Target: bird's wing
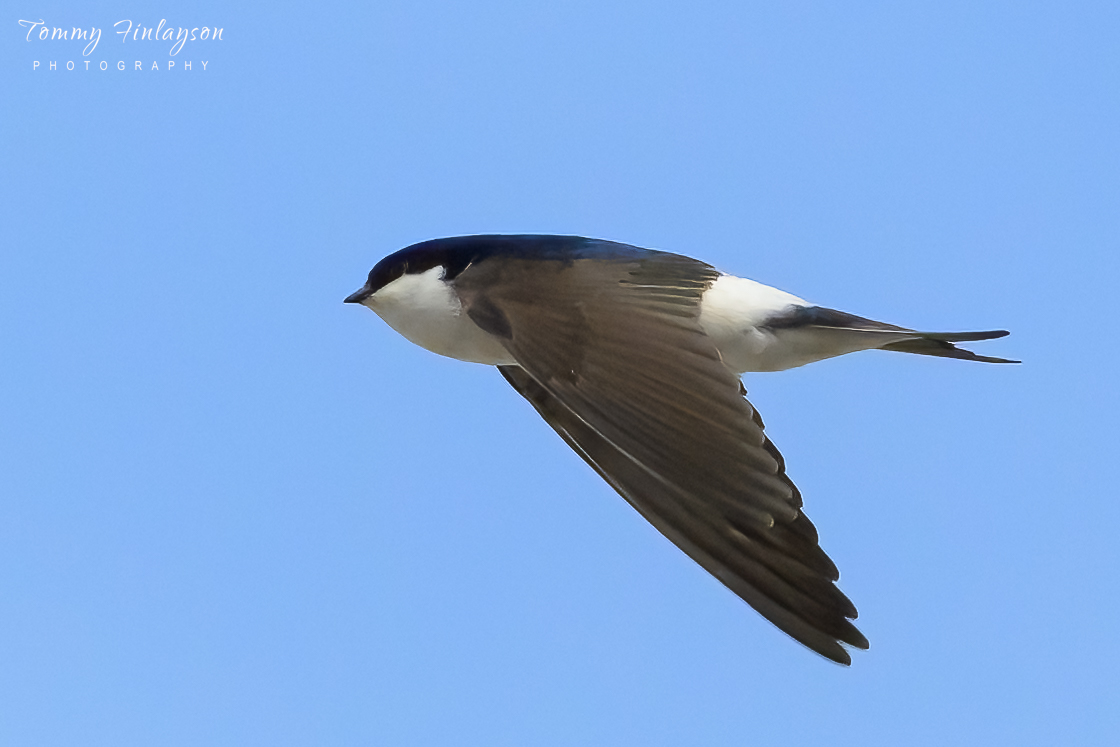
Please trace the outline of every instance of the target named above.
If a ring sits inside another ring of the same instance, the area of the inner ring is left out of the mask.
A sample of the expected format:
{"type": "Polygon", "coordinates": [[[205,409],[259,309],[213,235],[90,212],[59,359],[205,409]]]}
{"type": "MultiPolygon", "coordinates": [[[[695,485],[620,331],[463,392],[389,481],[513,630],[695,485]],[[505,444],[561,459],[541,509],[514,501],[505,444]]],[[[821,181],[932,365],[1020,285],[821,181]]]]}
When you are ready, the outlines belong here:
{"type": "Polygon", "coordinates": [[[839,642],[866,649],[867,641],[848,619],[857,617],[855,607],[835,585],[838,570],[818,545],[816,529],[800,510],[801,495],[785,474],[783,458],[764,434],[761,419],[742,395],[738,377],[726,367],[698,322],[700,298],[717,273],[706,264],[676,255],[653,253],[642,259],[545,261],[526,259],[481,262],[466,269],[454,282],[467,314],[484,329],[500,336],[519,365],[501,367],[502,373],[581,457],[663,534],[776,626],[818,653],[846,665],[851,658],[839,642]]]}

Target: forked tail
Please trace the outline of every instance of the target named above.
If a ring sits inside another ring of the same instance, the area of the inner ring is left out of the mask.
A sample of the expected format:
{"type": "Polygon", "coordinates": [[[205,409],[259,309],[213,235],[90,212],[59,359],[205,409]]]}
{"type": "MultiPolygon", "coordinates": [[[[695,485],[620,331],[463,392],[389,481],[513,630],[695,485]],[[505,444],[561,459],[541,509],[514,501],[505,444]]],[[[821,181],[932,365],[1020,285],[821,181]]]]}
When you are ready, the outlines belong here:
{"type": "Polygon", "coordinates": [[[1021,361],[978,355],[968,350],[956,347],[953,343],[979,341],[999,338],[1009,335],[1007,330],[949,333],[922,332],[865,318],[825,307],[811,306],[791,308],[766,324],[773,329],[804,329],[835,330],[837,334],[857,334],[863,340],[860,344],[851,346],[850,350],[867,349],[871,348],[992,363],[1018,363],[1021,361]],[[875,343],[878,336],[891,340],[882,344],[875,343]]]}
{"type": "Polygon", "coordinates": [[[1007,336],[1010,332],[1003,330],[956,333],[927,333],[915,332],[915,338],[887,344],[879,349],[992,363],[1018,363],[1021,361],[978,355],[969,350],[956,347],[953,342],[967,342],[1000,338],[1007,336]]]}

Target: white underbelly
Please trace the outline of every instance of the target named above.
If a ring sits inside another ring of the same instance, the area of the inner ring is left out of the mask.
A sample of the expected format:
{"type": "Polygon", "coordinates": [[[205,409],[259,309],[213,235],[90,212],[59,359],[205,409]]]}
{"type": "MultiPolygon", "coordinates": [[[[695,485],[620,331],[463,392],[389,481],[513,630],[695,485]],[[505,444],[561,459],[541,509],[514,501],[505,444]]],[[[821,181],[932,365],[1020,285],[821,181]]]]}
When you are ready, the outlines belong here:
{"type": "Polygon", "coordinates": [[[729,335],[716,343],[723,361],[736,373],[781,371],[849,353],[876,348],[893,341],[906,339],[905,335],[892,336],[849,330],[806,328],[772,330],[755,328],[746,329],[735,335],[729,335]]]}
{"type": "Polygon", "coordinates": [[[414,311],[400,317],[390,313],[380,316],[405,338],[417,345],[437,354],[464,361],[489,365],[507,365],[516,362],[497,338],[481,329],[463,312],[452,317],[428,318],[414,311]]]}

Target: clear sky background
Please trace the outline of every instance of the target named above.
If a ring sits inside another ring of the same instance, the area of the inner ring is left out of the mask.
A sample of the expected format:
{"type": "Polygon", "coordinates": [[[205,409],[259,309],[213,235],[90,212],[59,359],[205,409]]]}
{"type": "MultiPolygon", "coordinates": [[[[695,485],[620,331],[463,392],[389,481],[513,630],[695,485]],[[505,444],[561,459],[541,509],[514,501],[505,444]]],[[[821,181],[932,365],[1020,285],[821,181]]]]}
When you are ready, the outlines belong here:
{"type": "Polygon", "coordinates": [[[1120,726],[1116,295],[1120,285],[1120,7],[1115,2],[435,3],[293,3],[6,3],[0,44],[0,743],[15,745],[875,745],[1113,745],[1120,726]],[[685,253],[835,308],[925,330],[1010,329],[1013,336],[975,348],[1025,361],[1017,368],[872,352],[746,381],[872,640],[849,670],[826,662],[780,633],[654,531],[579,460],[493,370],[437,357],[404,341],[367,310],[341,304],[381,256],[420,239],[485,231],[583,234],[685,253]],[[111,26],[118,21],[225,29],[221,42],[122,42],[111,26]],[[77,42],[26,41],[19,19],[103,28],[88,59],[77,42]]]}

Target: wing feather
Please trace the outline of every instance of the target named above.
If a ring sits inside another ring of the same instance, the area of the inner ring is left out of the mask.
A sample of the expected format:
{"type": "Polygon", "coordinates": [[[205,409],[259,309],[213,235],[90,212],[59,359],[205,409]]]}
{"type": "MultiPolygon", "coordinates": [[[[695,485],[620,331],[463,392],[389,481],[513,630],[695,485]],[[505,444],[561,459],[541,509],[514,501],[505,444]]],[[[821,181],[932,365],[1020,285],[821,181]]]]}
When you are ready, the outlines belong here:
{"type": "Polygon", "coordinates": [[[706,264],[676,255],[652,252],[642,258],[629,257],[615,261],[517,259],[475,263],[454,280],[465,310],[479,325],[500,336],[519,366],[500,366],[503,376],[526,398],[571,447],[658,530],[780,629],[824,656],[847,665],[851,658],[840,642],[866,649],[867,641],[848,619],[857,617],[855,607],[833,582],[839,577],[835,566],[817,543],[817,531],[800,510],[802,496],[785,474],[783,458],[764,433],[761,418],[742,394],[738,377],[725,366],[698,322],[700,298],[717,273],[706,264]]]}

